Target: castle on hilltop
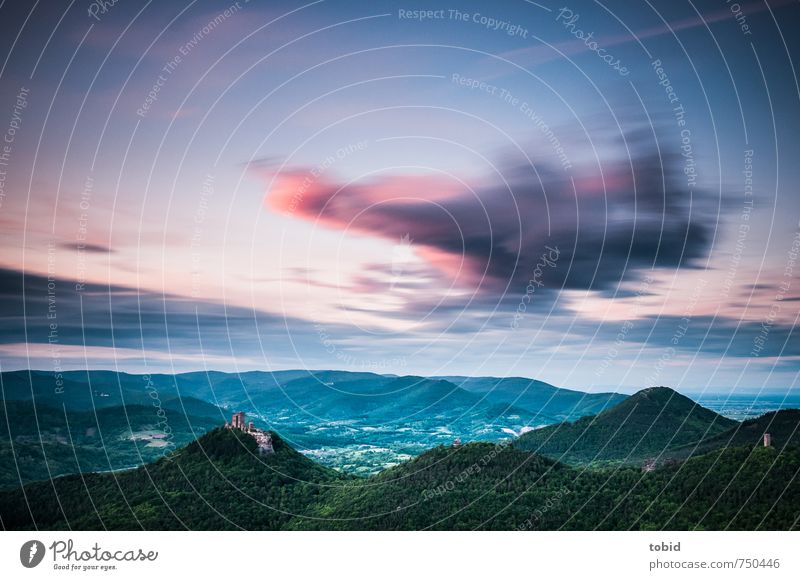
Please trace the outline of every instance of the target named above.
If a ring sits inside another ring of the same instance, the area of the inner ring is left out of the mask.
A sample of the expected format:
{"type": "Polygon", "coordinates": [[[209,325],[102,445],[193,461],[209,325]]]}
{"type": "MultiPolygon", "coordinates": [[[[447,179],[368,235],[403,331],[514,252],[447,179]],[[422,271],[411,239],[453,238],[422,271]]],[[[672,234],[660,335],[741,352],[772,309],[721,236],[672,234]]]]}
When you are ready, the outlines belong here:
{"type": "Polygon", "coordinates": [[[253,421],[245,422],[245,412],[237,412],[232,415],[231,423],[225,422],[225,429],[238,429],[252,436],[256,441],[258,445],[259,455],[262,456],[273,454],[274,450],[271,434],[265,431],[255,427],[253,421]]]}

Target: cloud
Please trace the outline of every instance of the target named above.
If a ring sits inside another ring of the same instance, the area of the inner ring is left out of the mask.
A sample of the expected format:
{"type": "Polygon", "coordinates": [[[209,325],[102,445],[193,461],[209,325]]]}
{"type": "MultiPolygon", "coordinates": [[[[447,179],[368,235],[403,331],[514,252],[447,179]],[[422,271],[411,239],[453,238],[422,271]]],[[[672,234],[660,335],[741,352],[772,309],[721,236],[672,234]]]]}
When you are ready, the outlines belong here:
{"type": "MultiPolygon", "coordinates": [[[[59,279],[0,268],[0,345],[48,345],[60,352],[75,352],[74,347],[87,347],[86,352],[95,354],[109,348],[119,353],[144,352],[176,353],[176,359],[197,356],[194,368],[203,368],[201,354],[213,361],[222,356],[261,359],[264,367],[264,357],[282,357],[296,359],[295,343],[301,355],[305,352],[314,353],[317,340],[314,330],[307,322],[262,311],[123,286],[85,283],[80,291],[74,280],[59,279]]],[[[41,348],[31,354],[41,354],[41,348]]]]}
{"type": "Polygon", "coordinates": [[[61,243],[60,247],[67,250],[78,252],[84,252],[100,254],[109,254],[115,252],[112,248],[108,246],[100,244],[84,243],[61,243]]]}
{"type": "MultiPolygon", "coordinates": [[[[637,42],[666,35],[671,35],[701,27],[707,27],[716,23],[729,21],[732,16],[731,10],[725,7],[714,11],[633,31],[600,37],[596,39],[597,45],[606,48],[637,42]]],[[[538,44],[501,53],[497,57],[518,62],[530,67],[590,52],[585,40],[567,40],[550,45],[538,44]]],[[[792,4],[791,0],[774,0],[768,4],[764,2],[754,2],[741,5],[742,13],[751,16],[766,10],[773,10],[792,4]]],[[[576,23],[580,26],[590,26],[590,21],[585,15],[580,22],[580,13],[576,23]]],[[[484,64],[496,63],[496,58],[486,58],[484,64]]],[[[483,75],[484,79],[499,75],[483,75]]],[[[555,10],[554,15],[559,13],[555,10]]]]}
{"type": "Polygon", "coordinates": [[[687,318],[674,315],[640,317],[629,322],[624,333],[624,343],[614,341],[620,337],[621,321],[594,321],[578,318],[571,321],[570,330],[579,341],[590,335],[596,343],[595,353],[603,357],[612,344],[621,351],[627,347],[630,356],[636,355],[643,348],[658,349],[662,351],[656,356],[644,356],[641,360],[654,361],[665,352],[674,349],[694,356],[698,353],[708,356],[743,359],[748,359],[752,363],[762,360],[774,364],[777,358],[786,359],[787,364],[797,366],[798,361],[793,359],[800,356],[800,342],[793,337],[796,333],[795,327],[791,324],[777,322],[769,325],[757,320],[740,320],[725,316],[698,315],[687,318]]]}
{"type": "Polygon", "coordinates": [[[252,168],[266,183],[265,205],[271,210],[325,227],[395,241],[407,236],[414,240],[415,253],[446,276],[450,283],[485,297],[516,294],[527,286],[542,255],[557,247],[559,264],[542,272],[541,285],[555,291],[563,288],[604,291],[615,288],[622,280],[635,279],[643,269],[693,267],[707,256],[712,238],[706,197],[699,191],[690,191],[678,154],[661,152],[639,134],[627,137],[631,158],[609,160],[575,170],[571,176],[562,170],[507,162],[494,183],[471,186],[440,176],[386,175],[366,181],[347,183],[314,176],[311,169],[299,168],[277,172],[260,165],[252,168]]]}

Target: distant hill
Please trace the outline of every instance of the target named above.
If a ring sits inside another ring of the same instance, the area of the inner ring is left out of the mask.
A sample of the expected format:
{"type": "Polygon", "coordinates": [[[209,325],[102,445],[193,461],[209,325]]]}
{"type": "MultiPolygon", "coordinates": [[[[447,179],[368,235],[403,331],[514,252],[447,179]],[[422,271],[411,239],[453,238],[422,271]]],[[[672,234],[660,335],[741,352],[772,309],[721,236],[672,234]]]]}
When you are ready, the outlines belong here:
{"type": "Polygon", "coordinates": [[[192,397],[219,406],[247,400],[249,394],[279,388],[281,384],[309,373],[302,371],[225,373],[216,371],[175,374],[157,374],[141,375],[101,370],[65,371],[58,380],[53,372],[33,371],[13,371],[0,373],[0,398],[7,400],[34,400],[39,404],[78,410],[90,410],[95,408],[134,404],[150,405],[156,395],[161,401],[181,397],[192,397]]]}
{"type": "Polygon", "coordinates": [[[165,400],[160,404],[164,409],[172,411],[178,414],[192,417],[212,419],[216,424],[228,419],[230,414],[217,406],[191,396],[183,396],[165,400]]]}
{"type": "Polygon", "coordinates": [[[737,423],[703,407],[686,397],[669,388],[657,387],[641,390],[615,406],[596,415],[531,431],[521,436],[515,444],[518,448],[538,453],[572,464],[583,464],[606,461],[639,463],[643,460],[659,456],[671,448],[696,442],[719,434],[737,425],[737,423]]]}
{"type": "Polygon", "coordinates": [[[81,530],[116,529],[274,529],[459,529],[579,530],[792,529],[797,527],[796,505],[800,505],[800,448],[793,445],[781,450],[751,446],[724,449],[649,473],[627,467],[602,470],[576,469],[511,446],[476,443],[455,447],[437,447],[406,463],[369,478],[353,478],[325,468],[299,454],[273,433],[275,454],[259,458],[252,436],[220,428],[155,463],[118,474],[71,476],[30,484],[23,490],[0,492],[0,520],[4,529],[62,529],[81,530]]]}
{"type": "Polygon", "coordinates": [[[341,420],[363,417],[370,417],[377,423],[399,419],[413,419],[420,415],[435,415],[441,413],[457,417],[461,414],[479,414],[488,419],[494,414],[502,413],[523,415],[533,420],[533,414],[521,408],[510,407],[501,409],[481,396],[470,392],[446,381],[413,376],[395,377],[347,373],[316,373],[312,376],[291,380],[283,385],[280,393],[269,393],[270,401],[255,396],[252,403],[256,406],[277,406],[276,397],[283,397],[302,410],[312,415],[341,420]]]}
{"type": "Polygon", "coordinates": [[[544,382],[525,378],[465,377],[442,377],[470,392],[482,394],[490,401],[521,408],[536,414],[549,422],[572,420],[588,415],[593,415],[624,400],[628,395],[616,393],[589,393],[559,388],[544,382]]]}
{"type": "Polygon", "coordinates": [[[0,373],[1,399],[31,401],[53,407],[87,411],[96,408],[126,405],[149,405],[156,394],[161,401],[191,397],[218,407],[244,409],[250,412],[271,412],[279,409],[298,408],[313,414],[340,419],[360,413],[377,413],[381,416],[397,414],[405,404],[421,411],[431,408],[471,408],[484,412],[522,415],[537,425],[594,414],[623,400],[625,395],[613,393],[588,393],[558,388],[539,381],[521,378],[461,377],[426,377],[383,375],[365,372],[292,370],[288,371],[227,373],[215,371],[166,374],[137,375],[110,371],[66,371],[58,382],[51,371],[14,371],[0,373]]]}

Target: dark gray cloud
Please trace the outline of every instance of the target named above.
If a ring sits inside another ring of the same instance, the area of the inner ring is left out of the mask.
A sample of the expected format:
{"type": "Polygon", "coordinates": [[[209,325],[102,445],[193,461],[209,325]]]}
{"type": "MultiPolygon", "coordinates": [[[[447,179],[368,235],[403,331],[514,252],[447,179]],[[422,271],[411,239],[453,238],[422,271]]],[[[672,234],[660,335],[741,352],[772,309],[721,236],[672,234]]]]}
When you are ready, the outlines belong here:
{"type": "Polygon", "coordinates": [[[411,237],[417,250],[450,277],[468,281],[475,292],[498,297],[525,287],[541,255],[556,247],[559,252],[558,265],[543,270],[542,281],[549,289],[614,290],[621,281],[636,279],[641,271],[657,268],[689,268],[699,266],[711,248],[716,207],[703,192],[691,188],[680,155],[659,149],[653,137],[649,140],[638,131],[624,140],[630,156],[583,166],[572,173],[522,162],[519,154],[508,153],[493,184],[443,197],[437,189],[453,189],[450,183],[393,176],[347,185],[336,182],[318,182],[301,196],[296,195],[296,184],[302,180],[303,170],[293,170],[290,175],[276,176],[266,202],[275,209],[329,227],[354,230],[389,240],[411,237]]]}
{"type": "Polygon", "coordinates": [[[61,248],[79,253],[81,252],[85,252],[97,254],[107,254],[116,252],[110,247],[105,245],[86,243],[79,244],[73,243],[63,243],[59,245],[61,248]]]}
{"type": "MultiPolygon", "coordinates": [[[[759,321],[737,320],[729,317],[704,315],[685,318],[678,316],[642,317],[631,321],[625,332],[625,341],[619,346],[636,350],[643,346],[666,349],[674,348],[685,352],[728,357],[757,359],[762,358],[800,356],[800,339],[792,325],[775,323],[770,325],[759,321]]],[[[583,336],[592,336],[597,331],[598,356],[602,356],[609,343],[613,343],[620,330],[622,322],[606,322],[602,323],[575,319],[572,331],[583,336]]],[[[791,366],[800,368],[800,361],[787,361],[791,366]]]]}
{"type": "Polygon", "coordinates": [[[267,355],[292,353],[290,338],[301,343],[300,350],[314,347],[315,341],[307,340],[314,332],[307,322],[261,311],[122,286],[109,286],[87,283],[81,287],[72,280],[56,279],[49,282],[48,277],[0,268],[0,344],[27,343],[47,343],[53,336],[59,345],[79,345],[154,350],[173,350],[180,353],[251,354],[259,352],[259,339],[263,342],[267,355]]]}

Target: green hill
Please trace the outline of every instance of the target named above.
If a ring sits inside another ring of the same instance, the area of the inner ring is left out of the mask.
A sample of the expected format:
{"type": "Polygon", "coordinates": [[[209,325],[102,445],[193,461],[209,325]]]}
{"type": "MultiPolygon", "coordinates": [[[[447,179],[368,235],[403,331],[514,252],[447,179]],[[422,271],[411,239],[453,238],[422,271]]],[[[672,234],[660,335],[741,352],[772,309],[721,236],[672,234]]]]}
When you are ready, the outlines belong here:
{"type": "Polygon", "coordinates": [[[665,454],[665,458],[674,459],[684,459],[693,455],[698,455],[729,447],[750,446],[762,445],[764,433],[769,433],[771,437],[771,445],[776,448],[781,449],[787,445],[800,445],[800,409],[786,409],[767,413],[757,418],[744,421],[717,435],[707,437],[699,441],[671,449],[665,454]]]}
{"type": "Polygon", "coordinates": [[[763,530],[800,529],[797,508],[800,503],[800,448],[793,446],[780,451],[774,448],[744,446],[722,449],[662,468],[645,475],[647,505],[638,526],[643,529],[763,530]]]}
{"type": "Polygon", "coordinates": [[[247,434],[225,429],[216,429],[185,447],[151,464],[121,473],[71,475],[44,482],[31,483],[22,490],[0,493],[0,518],[5,529],[166,529],[218,530],[223,529],[280,529],[296,514],[301,512],[329,487],[345,480],[345,476],[317,464],[298,453],[273,433],[274,454],[260,458],[255,440],[247,434]]]}
{"type": "Polygon", "coordinates": [[[617,393],[589,393],[560,388],[541,381],[518,377],[503,378],[487,377],[442,377],[447,380],[470,392],[483,395],[490,401],[524,409],[537,415],[537,419],[552,422],[577,419],[583,416],[596,414],[607,408],[623,401],[628,396],[617,393]]]}
{"type": "Polygon", "coordinates": [[[511,447],[500,449],[484,444],[471,444],[458,449],[440,448],[364,482],[359,480],[329,492],[309,512],[314,518],[293,519],[288,526],[294,529],[385,530],[435,529],[440,530],[587,530],[798,529],[796,507],[800,499],[800,449],[733,448],[719,451],[649,473],[629,467],[604,470],[575,469],[511,447]]]}
{"type": "Polygon", "coordinates": [[[596,415],[531,431],[521,436],[515,444],[519,449],[536,452],[552,458],[572,464],[584,464],[602,462],[640,463],[644,460],[657,457],[668,449],[696,442],[706,438],[715,436],[737,425],[737,423],[699,405],[690,399],[669,388],[657,387],[645,389],[634,394],[615,406],[596,415]]]}
{"type": "MultiPolygon", "coordinates": [[[[298,529],[412,530],[419,529],[467,530],[482,527],[513,528],[532,512],[532,506],[542,505],[550,498],[560,498],[568,493],[565,486],[573,475],[570,469],[549,459],[518,450],[508,445],[496,445],[488,443],[473,443],[459,447],[438,447],[406,463],[383,472],[367,480],[356,480],[344,487],[332,490],[310,509],[311,518],[292,520],[291,527],[298,529]]],[[[551,525],[557,526],[557,519],[547,518],[551,525]]],[[[555,510],[551,515],[557,517],[555,510]]]]}
{"type": "Polygon", "coordinates": [[[647,473],[638,468],[578,469],[508,445],[473,443],[456,447],[437,447],[406,463],[369,478],[348,477],[321,466],[298,453],[273,433],[275,454],[259,458],[254,439],[245,433],[218,429],[155,463],[117,474],[89,474],[68,476],[0,493],[0,521],[4,529],[63,529],[82,530],[115,529],[360,529],[390,530],[413,529],[625,530],[630,529],[798,529],[797,507],[800,503],[800,448],[791,444],[782,450],[754,446],[723,449],[647,473]]]}

